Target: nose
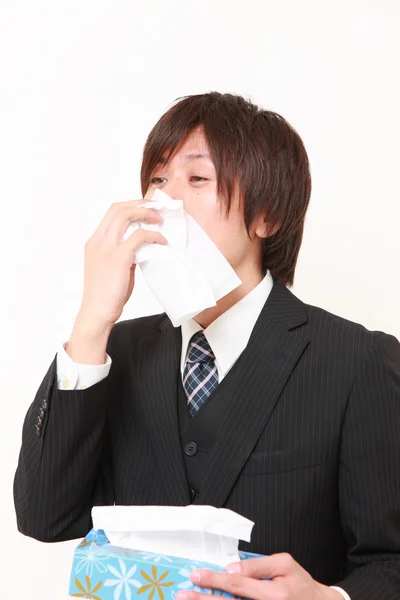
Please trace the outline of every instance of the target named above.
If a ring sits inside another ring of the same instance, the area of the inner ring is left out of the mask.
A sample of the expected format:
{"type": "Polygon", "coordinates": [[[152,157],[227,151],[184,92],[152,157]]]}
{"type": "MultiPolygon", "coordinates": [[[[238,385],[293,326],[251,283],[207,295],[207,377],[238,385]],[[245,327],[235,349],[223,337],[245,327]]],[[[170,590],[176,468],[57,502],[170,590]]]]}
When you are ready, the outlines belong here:
{"type": "Polygon", "coordinates": [[[170,197],[175,200],[184,200],[185,195],[183,181],[175,179],[173,180],[169,180],[159,187],[170,197]]]}

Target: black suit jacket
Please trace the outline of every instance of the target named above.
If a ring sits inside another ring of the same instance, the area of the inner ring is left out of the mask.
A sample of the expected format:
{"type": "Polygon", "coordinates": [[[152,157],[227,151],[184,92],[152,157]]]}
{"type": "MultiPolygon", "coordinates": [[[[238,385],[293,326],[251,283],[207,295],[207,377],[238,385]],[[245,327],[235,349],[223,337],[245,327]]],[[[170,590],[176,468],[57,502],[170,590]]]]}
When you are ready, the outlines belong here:
{"type": "MultiPolygon", "coordinates": [[[[232,370],[237,377],[227,411],[222,420],[201,490],[194,503],[230,508],[255,521],[251,544],[242,544],[240,548],[262,553],[288,552],[318,580],[329,585],[338,584],[350,594],[352,600],[398,600],[400,596],[400,345],[394,336],[374,332],[315,307],[305,305],[276,281],[245,349],[232,370]]],[[[174,329],[164,314],[116,323],[111,334],[107,350],[113,360],[109,377],[81,392],[56,390],[56,358],[51,365],[25,418],[21,451],[14,484],[14,497],[19,531],[27,535],[48,542],[83,537],[91,527],[91,507],[97,504],[133,504],[184,505],[191,502],[184,466],[178,425],[177,388],[181,342],[180,329],[174,329]]]]}

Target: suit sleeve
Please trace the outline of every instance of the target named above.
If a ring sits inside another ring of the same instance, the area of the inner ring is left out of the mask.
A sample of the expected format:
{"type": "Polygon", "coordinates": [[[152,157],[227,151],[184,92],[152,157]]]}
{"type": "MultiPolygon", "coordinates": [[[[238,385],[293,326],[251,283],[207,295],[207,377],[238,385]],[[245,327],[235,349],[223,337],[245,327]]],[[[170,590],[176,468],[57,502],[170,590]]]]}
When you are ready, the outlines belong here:
{"type": "MultiPolygon", "coordinates": [[[[18,530],[25,535],[46,542],[64,541],[85,536],[92,527],[91,506],[113,504],[114,497],[110,455],[108,449],[107,411],[114,394],[118,394],[118,385],[114,375],[118,368],[118,360],[114,361],[108,377],[86,389],[80,390],[59,390],[57,384],[57,355],[47,372],[25,417],[22,434],[22,442],[14,483],[14,499],[18,530]]],[[[113,356],[112,340],[116,335],[114,326],[106,351],[113,356]]]]}
{"type": "Polygon", "coordinates": [[[347,540],[349,576],[336,584],[348,593],[352,600],[398,600],[400,596],[400,345],[396,337],[376,332],[374,341],[359,369],[348,404],[342,432],[341,455],[339,469],[339,500],[343,529],[347,540]]]}

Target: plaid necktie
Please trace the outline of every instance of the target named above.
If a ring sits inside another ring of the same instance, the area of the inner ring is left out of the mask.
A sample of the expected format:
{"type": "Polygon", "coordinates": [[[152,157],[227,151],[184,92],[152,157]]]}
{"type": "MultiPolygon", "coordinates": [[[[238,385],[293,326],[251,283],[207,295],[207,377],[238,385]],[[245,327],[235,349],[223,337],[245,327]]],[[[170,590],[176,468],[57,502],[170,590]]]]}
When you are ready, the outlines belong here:
{"type": "Polygon", "coordinates": [[[218,386],[218,375],[217,368],[215,364],[215,357],[206,339],[203,331],[198,331],[191,339],[189,347],[189,353],[183,376],[183,385],[187,398],[187,402],[190,414],[193,417],[208,398],[213,390],[218,386]]]}

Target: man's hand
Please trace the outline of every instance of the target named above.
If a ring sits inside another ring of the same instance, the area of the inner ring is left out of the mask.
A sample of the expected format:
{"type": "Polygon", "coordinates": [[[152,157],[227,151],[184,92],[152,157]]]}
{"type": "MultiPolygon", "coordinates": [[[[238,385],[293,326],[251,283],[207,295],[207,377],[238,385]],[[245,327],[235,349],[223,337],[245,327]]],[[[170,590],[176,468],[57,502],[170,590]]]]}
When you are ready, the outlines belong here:
{"type": "MultiPolygon", "coordinates": [[[[202,570],[194,571],[191,575],[191,581],[197,586],[225,591],[237,597],[246,598],[253,600],[343,600],[342,595],[337,591],[317,582],[288,554],[283,553],[261,558],[249,559],[229,565],[226,569],[227,573],[218,573],[208,570],[202,570]]],[[[211,596],[195,592],[184,591],[177,594],[176,600],[209,600],[211,596]]]]}
{"type": "Polygon", "coordinates": [[[124,241],[124,236],[130,223],[144,222],[155,225],[162,223],[163,219],[154,209],[141,207],[147,200],[132,200],[114,203],[108,211],[95,232],[85,245],[84,286],[82,302],[66,349],[69,356],[76,362],[86,364],[104,364],[109,336],[113,326],[122,314],[123,308],[133,292],[136,266],[133,262],[136,251],[145,243],[166,245],[167,241],[161,233],[153,230],[138,229],[124,241]]]}

